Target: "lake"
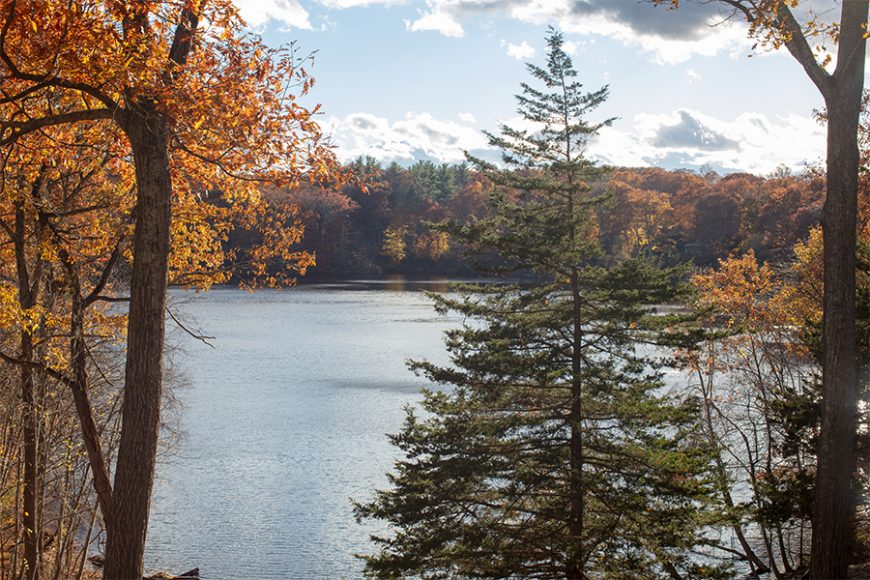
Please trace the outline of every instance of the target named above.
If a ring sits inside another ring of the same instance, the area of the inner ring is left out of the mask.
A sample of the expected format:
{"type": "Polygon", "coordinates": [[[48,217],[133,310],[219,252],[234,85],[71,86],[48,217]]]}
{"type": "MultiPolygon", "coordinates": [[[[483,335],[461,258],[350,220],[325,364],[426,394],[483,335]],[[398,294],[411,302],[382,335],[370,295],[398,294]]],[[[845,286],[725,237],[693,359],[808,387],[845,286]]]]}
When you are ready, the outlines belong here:
{"type": "Polygon", "coordinates": [[[181,405],[176,413],[182,432],[172,451],[161,458],[155,483],[146,554],[146,570],[164,569],[177,574],[198,566],[204,579],[352,578],[361,576],[362,564],[352,554],[371,551],[368,534],[376,530],[355,523],[350,499],[364,500],[387,483],[385,475],[398,455],[385,436],[401,428],[405,405],[419,400],[424,382],[404,366],[407,358],[421,358],[446,363],[441,332],[459,322],[436,315],[420,286],[443,291],[443,283],[404,285],[400,283],[359,282],[342,284],[306,285],[287,290],[250,293],[234,289],[217,289],[204,293],[171,291],[174,314],[212,338],[210,347],[176,329],[169,332],[177,351],[170,356],[179,377],[175,395],[181,405]]]}

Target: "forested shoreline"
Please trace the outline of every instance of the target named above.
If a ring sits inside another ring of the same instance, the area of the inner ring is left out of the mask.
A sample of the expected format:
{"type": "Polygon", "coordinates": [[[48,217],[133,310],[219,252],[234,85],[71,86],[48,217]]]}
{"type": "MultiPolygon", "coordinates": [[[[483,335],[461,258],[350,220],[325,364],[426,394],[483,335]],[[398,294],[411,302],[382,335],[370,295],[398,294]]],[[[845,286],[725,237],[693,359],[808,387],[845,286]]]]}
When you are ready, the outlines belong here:
{"type": "MultiPolygon", "coordinates": [[[[616,168],[608,168],[593,184],[592,194],[604,198],[595,213],[600,240],[607,254],[626,257],[648,256],[670,265],[687,262],[701,268],[713,266],[719,259],[752,250],[759,260],[782,264],[793,259],[793,245],[807,238],[811,229],[819,224],[824,196],[824,176],[812,168],[796,176],[784,168],[776,175],[763,176],[741,173],[724,175],[657,168],[616,168]]],[[[463,244],[437,228],[438,223],[471,221],[487,217],[487,199],[494,193],[494,185],[468,164],[453,165],[419,162],[406,168],[394,163],[385,167],[373,159],[360,159],[346,166],[358,182],[337,191],[322,191],[305,186],[295,190],[269,190],[265,197],[274,204],[296,204],[306,233],[299,246],[315,256],[316,264],[307,274],[315,279],[402,274],[411,276],[448,275],[468,276],[477,273],[473,259],[465,255],[463,244]]],[[[231,247],[246,247],[244,238],[231,239],[231,247]]]]}
{"type": "MultiPolygon", "coordinates": [[[[828,106],[816,119],[828,126],[827,166],[792,175],[785,167],[768,176],[605,166],[593,162],[594,139],[616,119],[596,116],[611,88],[585,88],[561,31],[549,27],[543,63],[530,63],[516,99],[521,126],[500,123],[498,133],[484,133],[498,163],[467,154],[467,164],[381,165],[368,157],[343,165],[317,122],[320,105],[306,106],[313,55],[300,56],[294,44],[275,48],[247,29],[231,0],[27,4],[6,0],[0,17],[0,580],[141,579],[158,452],[165,443],[173,373],[165,362],[168,324],[206,343],[210,338],[177,316],[166,296],[170,285],[204,291],[217,284],[288,289],[301,277],[476,276],[503,278],[503,284],[468,283],[433,299],[436,311],[459,321],[443,338],[450,365],[415,360],[409,366],[431,385],[390,440],[397,450],[386,486],[354,501],[356,519],[387,527],[358,558],[374,577],[503,577],[589,579],[775,577],[846,578],[849,566],[870,561],[870,98],[863,89],[868,3],[844,0],[839,24],[796,20],[796,2],[724,0],[761,48],[784,48],[800,63],[828,106]],[[839,58],[818,61],[808,38],[836,44],[839,58]],[[674,372],[687,379],[682,389],[667,383],[674,372]]],[[[285,364],[329,365],[327,352],[318,360],[286,359],[285,364]]]]}

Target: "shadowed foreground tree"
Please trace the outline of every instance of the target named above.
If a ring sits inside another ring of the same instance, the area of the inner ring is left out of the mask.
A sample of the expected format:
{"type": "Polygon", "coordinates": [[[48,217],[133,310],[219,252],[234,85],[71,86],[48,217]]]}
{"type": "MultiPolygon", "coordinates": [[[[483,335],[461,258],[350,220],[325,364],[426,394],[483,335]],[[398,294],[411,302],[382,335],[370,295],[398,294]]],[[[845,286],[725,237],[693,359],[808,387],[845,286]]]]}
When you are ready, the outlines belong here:
{"type": "Polygon", "coordinates": [[[135,167],[136,203],[122,427],[107,538],[105,578],[135,578],[141,575],[160,418],[165,301],[173,194],[218,189],[237,199],[259,196],[255,186],[261,181],[290,186],[307,176],[317,182],[330,172],[334,157],[320,144],[320,132],[309,111],[296,103],[295,94],[307,91],[312,82],[291,49],[269,49],[256,37],[242,34],[243,24],[229,0],[171,2],[159,1],[18,2],[4,1],[0,32],[0,147],[14,145],[22,136],[51,126],[90,122],[113,122],[125,135],[135,167]]]}
{"type": "Polygon", "coordinates": [[[492,217],[452,230],[479,252],[497,253],[504,271],[534,273],[537,282],[529,285],[471,285],[459,287],[458,296],[435,296],[437,309],[460,313],[467,322],[446,336],[453,367],[417,363],[413,366],[432,381],[449,387],[425,393],[422,418],[410,410],[402,432],[391,438],[404,454],[391,478],[392,488],[378,492],[374,502],[357,506],[357,517],[379,519],[391,525],[393,534],[374,538],[381,551],[366,558],[367,571],[375,576],[585,578],[715,577],[723,571],[689,555],[703,533],[706,484],[701,476],[710,457],[704,444],[695,436],[697,407],[665,394],[660,367],[648,344],[662,338],[656,329],[665,321],[647,306],[671,299],[677,288],[673,272],[663,272],[634,259],[606,266],[595,236],[590,181],[602,172],[583,156],[586,141],[605,123],[591,124],[584,117],[606,99],[607,88],[584,92],[558,33],[550,31],[547,65],[528,68],[541,90],[524,83],[518,99],[520,114],[538,128],[533,132],[502,127],[502,136],[490,136],[490,143],[502,150],[505,169],[477,162],[499,189],[491,199],[492,217]]]}
{"type": "MultiPolygon", "coordinates": [[[[823,406],[814,499],[811,577],[821,579],[846,577],[853,534],[850,520],[856,500],[851,484],[855,467],[854,454],[857,423],[857,348],[855,315],[856,269],[856,232],[859,155],[857,135],[864,80],[868,11],[866,0],[842,0],[839,22],[827,25],[811,11],[803,26],[793,12],[798,6],[798,0],[718,0],[750,25],[749,33],[763,44],[778,48],[784,45],[801,66],[824,98],[827,114],[826,199],[823,212],[824,260],[822,388],[823,406]],[[817,36],[837,44],[836,65],[831,73],[827,55],[820,61],[810,43],[817,36]]],[[[677,7],[680,0],[652,0],[677,7]]]]}

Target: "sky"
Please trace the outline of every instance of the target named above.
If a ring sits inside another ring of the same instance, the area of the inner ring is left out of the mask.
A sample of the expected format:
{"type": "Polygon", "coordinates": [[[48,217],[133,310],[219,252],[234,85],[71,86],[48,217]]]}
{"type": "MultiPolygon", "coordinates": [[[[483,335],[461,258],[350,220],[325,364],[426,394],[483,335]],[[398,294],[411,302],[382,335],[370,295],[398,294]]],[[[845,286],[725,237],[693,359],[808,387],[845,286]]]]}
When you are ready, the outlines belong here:
{"type": "MultiPolygon", "coordinates": [[[[311,72],[317,81],[306,102],[322,104],[318,119],[344,162],[363,155],[406,165],[422,159],[444,164],[462,162],[465,150],[485,157],[494,155],[482,131],[497,132],[500,124],[517,125],[516,100],[522,82],[530,80],[525,63],[543,64],[548,25],[562,32],[580,80],[590,91],[608,84],[611,97],[589,117],[590,122],[616,116],[614,123],[588,144],[586,155],[605,164],[638,167],[646,166],[768,174],[783,165],[795,172],[824,161],[825,129],[814,119],[814,111],[824,107],[819,92],[788,52],[755,49],[739,19],[730,19],[720,3],[696,4],[683,0],[678,11],[633,0],[235,0],[244,20],[272,46],[295,42],[301,54],[315,53],[311,72]]],[[[828,0],[812,0],[815,11],[823,17],[835,17],[839,8],[828,0]]]]}

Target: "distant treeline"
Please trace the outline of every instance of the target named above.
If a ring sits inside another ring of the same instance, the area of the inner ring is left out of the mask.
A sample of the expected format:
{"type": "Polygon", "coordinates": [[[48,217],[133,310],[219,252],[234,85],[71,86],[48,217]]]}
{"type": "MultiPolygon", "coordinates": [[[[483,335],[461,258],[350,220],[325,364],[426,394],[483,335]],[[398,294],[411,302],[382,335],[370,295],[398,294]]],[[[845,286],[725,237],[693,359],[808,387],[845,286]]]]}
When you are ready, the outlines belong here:
{"type": "MultiPolygon", "coordinates": [[[[607,196],[596,214],[601,245],[607,253],[617,256],[654,255],[667,264],[689,261],[705,267],[732,253],[753,250],[759,259],[776,262],[790,258],[794,243],[806,237],[811,227],[819,223],[824,195],[824,179],[811,171],[797,176],[783,170],[764,178],[743,172],[726,175],[654,168],[611,168],[599,182],[590,184],[589,196],[607,196]]],[[[461,275],[475,272],[461,245],[431,225],[447,221],[465,222],[485,217],[487,196],[497,187],[468,165],[435,164],[426,160],[407,167],[393,163],[385,167],[371,158],[354,161],[349,167],[357,180],[339,191],[326,191],[311,186],[266,192],[270,202],[297,204],[306,230],[300,247],[316,255],[317,266],[310,273],[329,276],[399,274],[414,275],[461,275]]],[[[247,241],[240,237],[232,242],[243,246],[247,241]]]]}

